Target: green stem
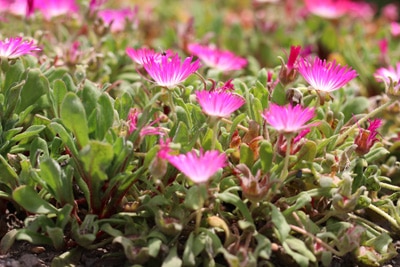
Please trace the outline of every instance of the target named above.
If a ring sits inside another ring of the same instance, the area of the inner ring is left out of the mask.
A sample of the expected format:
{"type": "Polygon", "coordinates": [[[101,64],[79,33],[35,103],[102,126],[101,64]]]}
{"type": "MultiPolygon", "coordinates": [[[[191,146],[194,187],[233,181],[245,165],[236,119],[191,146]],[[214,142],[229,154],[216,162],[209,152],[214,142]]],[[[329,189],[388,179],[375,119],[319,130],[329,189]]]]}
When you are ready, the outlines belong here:
{"type": "Polygon", "coordinates": [[[177,119],[176,109],[175,107],[173,95],[174,91],[172,90],[168,90],[169,104],[171,109],[170,113],[171,111],[172,116],[176,123],[177,119]]]}
{"type": "MultiPolygon", "coordinates": [[[[247,132],[250,130],[246,127],[242,125],[238,124],[237,124],[236,128],[237,126],[237,128],[246,132],[247,132]]],[[[226,118],[221,118],[221,121],[230,125],[234,124],[233,123],[232,121],[226,118]]]]}
{"type": "Polygon", "coordinates": [[[379,208],[372,204],[371,204],[367,207],[370,209],[377,213],[377,214],[381,216],[385,219],[394,227],[398,230],[400,230],[400,226],[396,223],[398,222],[388,214],[379,208]]]}
{"type": "Polygon", "coordinates": [[[294,225],[290,225],[290,227],[292,230],[309,237],[313,239],[323,247],[335,255],[339,256],[343,256],[343,253],[339,251],[336,250],[328,244],[326,243],[321,239],[309,232],[299,227],[294,225]]]}
{"type": "Polygon", "coordinates": [[[195,233],[197,234],[199,233],[200,223],[201,225],[202,212],[202,208],[203,207],[199,208],[196,212],[195,228],[195,233]]]}
{"type": "Polygon", "coordinates": [[[360,125],[366,121],[382,111],[389,106],[395,102],[397,100],[391,99],[390,100],[381,106],[378,107],[369,113],[367,114],[355,124],[348,129],[340,135],[336,141],[335,146],[342,143],[347,136],[349,136],[351,132],[355,130],[360,125]]]}
{"type": "Polygon", "coordinates": [[[288,175],[288,171],[290,155],[291,145],[292,137],[291,135],[287,135],[286,138],[287,145],[286,146],[286,152],[284,161],[284,165],[281,173],[281,177],[280,178],[282,182],[286,179],[288,175]]]}
{"type": "Polygon", "coordinates": [[[219,120],[214,120],[213,118],[212,125],[213,123],[212,127],[213,135],[211,149],[214,150],[216,145],[216,140],[217,142],[219,132],[218,128],[219,124],[219,120]]]}
{"type": "Polygon", "coordinates": [[[377,235],[381,233],[385,233],[389,234],[389,231],[379,226],[374,223],[367,220],[354,214],[350,213],[348,215],[350,219],[356,220],[363,223],[368,226],[371,227],[371,231],[373,230],[375,233],[377,235]]]}
{"type": "Polygon", "coordinates": [[[382,188],[388,189],[394,191],[400,191],[400,187],[398,186],[393,185],[385,183],[379,183],[382,188]]]}

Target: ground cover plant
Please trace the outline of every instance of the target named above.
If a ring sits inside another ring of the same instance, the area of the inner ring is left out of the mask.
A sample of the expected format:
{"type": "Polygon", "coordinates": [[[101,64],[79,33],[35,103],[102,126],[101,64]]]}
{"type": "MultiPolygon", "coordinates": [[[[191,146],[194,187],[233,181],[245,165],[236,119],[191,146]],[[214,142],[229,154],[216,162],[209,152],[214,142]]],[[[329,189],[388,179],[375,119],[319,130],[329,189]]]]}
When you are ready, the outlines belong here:
{"type": "Polygon", "coordinates": [[[389,2],[382,6],[361,1],[306,0],[244,1],[142,1],[2,0],[0,4],[0,260],[10,256],[17,247],[28,244],[54,252],[45,266],[81,266],[84,254],[96,250],[96,266],[336,266],[382,266],[397,256],[400,230],[399,127],[400,66],[398,41],[400,35],[399,6],[389,2]]]}

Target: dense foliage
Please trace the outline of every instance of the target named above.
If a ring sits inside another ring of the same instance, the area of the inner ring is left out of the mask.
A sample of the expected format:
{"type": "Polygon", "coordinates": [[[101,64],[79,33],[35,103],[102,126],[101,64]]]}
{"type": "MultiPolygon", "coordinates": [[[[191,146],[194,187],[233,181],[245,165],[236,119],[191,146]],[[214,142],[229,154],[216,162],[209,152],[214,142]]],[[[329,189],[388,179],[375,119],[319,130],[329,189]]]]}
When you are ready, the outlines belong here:
{"type": "Polygon", "coordinates": [[[151,1],[124,9],[116,3],[58,1],[73,4],[63,8],[39,1],[20,1],[26,8],[13,9],[0,1],[2,37],[0,57],[0,251],[5,254],[18,239],[49,246],[60,252],[51,266],[72,266],[84,250],[105,248],[104,258],[119,258],[121,264],[151,266],[297,266],[330,266],[334,257],[346,257],[363,266],[379,266],[397,255],[395,244],[400,234],[399,126],[398,111],[400,68],[396,60],[400,53],[395,29],[398,10],[393,4],[379,13],[373,7],[359,1],[356,6],[337,7],[338,14],[325,15],[310,7],[330,1],[180,1],[151,1]],[[9,220],[15,218],[22,224],[10,225],[9,220]],[[19,46],[20,50],[11,50],[12,45],[19,46]]]}

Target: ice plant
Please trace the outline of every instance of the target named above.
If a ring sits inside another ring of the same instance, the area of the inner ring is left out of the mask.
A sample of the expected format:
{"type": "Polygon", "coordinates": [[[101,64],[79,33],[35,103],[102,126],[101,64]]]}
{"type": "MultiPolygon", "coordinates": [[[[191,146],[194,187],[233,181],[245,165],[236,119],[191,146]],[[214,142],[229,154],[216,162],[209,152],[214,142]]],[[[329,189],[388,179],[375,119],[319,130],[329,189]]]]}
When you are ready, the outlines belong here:
{"type": "Polygon", "coordinates": [[[268,174],[262,174],[260,170],[256,173],[255,177],[250,170],[245,164],[238,164],[235,168],[236,175],[240,181],[240,184],[242,188],[244,196],[251,201],[256,203],[263,200],[266,196],[271,186],[270,179],[268,174]]]}
{"type": "Polygon", "coordinates": [[[14,15],[20,16],[24,16],[28,17],[32,15],[34,11],[34,0],[14,0],[13,2],[12,0],[8,7],[8,12],[14,15]]]}
{"type": "Polygon", "coordinates": [[[315,15],[323,18],[332,19],[336,19],[346,14],[348,11],[350,7],[349,2],[348,0],[305,0],[305,5],[309,12],[315,15]]]}
{"type": "Polygon", "coordinates": [[[34,3],[34,7],[40,11],[46,20],[49,20],[55,17],[63,15],[67,15],[74,14],[78,12],[78,6],[75,0],[35,0],[34,3]]]}
{"type": "Polygon", "coordinates": [[[144,62],[143,66],[152,79],[153,78],[157,85],[171,89],[181,83],[192,74],[198,70],[200,66],[200,61],[196,60],[192,62],[193,57],[188,57],[182,61],[178,54],[172,55],[174,56],[169,57],[163,54],[160,59],[153,57],[148,57],[144,62]]]}
{"type": "Polygon", "coordinates": [[[282,106],[272,103],[268,109],[264,110],[262,115],[266,122],[279,132],[284,134],[289,133],[296,133],[313,126],[317,125],[317,123],[308,124],[306,123],[314,117],[315,113],[313,108],[304,108],[300,105],[292,106],[293,105],[282,106]]]}
{"type": "Polygon", "coordinates": [[[281,83],[285,85],[290,83],[294,81],[297,77],[298,72],[296,71],[297,66],[296,62],[301,50],[301,46],[291,46],[289,57],[287,62],[286,65],[284,61],[281,57],[281,69],[279,75],[279,79],[281,83]]]}
{"type": "Polygon", "coordinates": [[[327,62],[326,60],[322,60],[317,57],[316,56],[313,62],[308,61],[307,59],[303,58],[298,62],[298,71],[309,84],[316,90],[326,92],[331,92],[339,89],[345,85],[357,76],[357,72],[350,67],[344,66],[343,67],[335,61],[331,62],[327,62]]]}
{"type": "Polygon", "coordinates": [[[165,149],[161,148],[162,153],[159,153],[159,157],[160,155],[181,172],[192,181],[197,184],[205,183],[221,168],[225,167],[227,159],[225,153],[222,153],[216,150],[205,151],[201,150],[198,152],[193,150],[185,154],[173,155],[166,153],[165,149]]]}
{"type": "Polygon", "coordinates": [[[399,13],[398,15],[399,10],[397,5],[393,3],[389,3],[382,8],[381,13],[382,16],[389,21],[392,22],[398,21],[399,17],[399,13]]]}
{"type": "Polygon", "coordinates": [[[108,9],[102,10],[98,12],[98,15],[103,21],[106,25],[110,26],[110,31],[113,32],[120,32],[124,30],[126,25],[126,22],[134,22],[136,14],[137,14],[137,8],[133,9],[129,8],[126,8],[122,9],[108,9]]]}
{"type": "MultiPolygon", "coordinates": [[[[142,137],[149,135],[158,135],[162,136],[166,133],[160,127],[156,127],[152,126],[154,124],[158,122],[158,120],[156,120],[145,126],[144,125],[139,134],[141,138],[142,137]]],[[[136,108],[132,108],[129,113],[128,116],[127,120],[129,128],[128,129],[128,133],[131,134],[135,131],[137,130],[137,126],[138,120],[140,113],[136,108]]]]}
{"type": "Polygon", "coordinates": [[[386,84],[390,84],[391,81],[389,80],[392,80],[392,82],[398,82],[400,79],[400,62],[398,62],[395,67],[391,66],[387,67],[389,68],[383,68],[385,67],[380,68],[375,71],[374,76],[377,80],[378,81],[382,81],[386,83],[386,84]]]}
{"type": "MultiPolygon", "coordinates": [[[[309,127],[308,129],[303,130],[291,140],[290,148],[290,152],[288,152],[292,155],[296,154],[301,148],[304,143],[304,138],[310,131],[309,127]]],[[[278,138],[277,143],[278,153],[283,156],[287,153],[286,152],[288,146],[287,141],[284,137],[283,135],[279,135],[278,138]]]]}
{"type": "Polygon", "coordinates": [[[393,21],[390,25],[390,31],[393,36],[396,37],[400,36],[400,23],[394,22],[393,21]]]}
{"type": "Polygon", "coordinates": [[[126,50],[127,55],[136,63],[142,66],[148,58],[153,58],[155,62],[160,62],[163,55],[169,57],[173,55],[173,52],[169,50],[166,51],[161,53],[162,52],[157,52],[152,49],[146,48],[142,48],[136,49],[130,47],[126,48],[126,50]]]}
{"type": "Polygon", "coordinates": [[[8,38],[4,40],[0,40],[0,57],[4,57],[10,59],[17,58],[24,55],[31,54],[36,51],[40,51],[41,49],[32,42],[34,41],[27,41],[22,39],[24,38],[20,37],[15,37],[13,38],[8,38]]]}
{"type": "Polygon", "coordinates": [[[199,44],[193,43],[194,44],[189,44],[188,49],[192,54],[196,56],[208,66],[217,69],[221,71],[230,71],[243,69],[247,64],[247,59],[237,56],[231,52],[226,50],[220,50],[214,47],[210,46],[203,46],[199,44]]]}
{"type": "Polygon", "coordinates": [[[379,140],[376,137],[378,133],[378,129],[382,124],[382,120],[380,119],[375,119],[371,121],[367,129],[364,129],[359,126],[359,132],[354,141],[354,142],[357,146],[356,151],[359,155],[363,155],[369,152],[374,143],[379,140]]]}
{"type": "Polygon", "coordinates": [[[204,113],[208,114],[209,116],[218,117],[228,117],[235,111],[241,107],[245,102],[244,98],[242,96],[229,92],[225,90],[216,90],[208,91],[206,90],[196,91],[197,102],[198,101],[204,113]]]}
{"type": "Polygon", "coordinates": [[[91,0],[89,4],[89,8],[91,12],[95,12],[100,9],[102,5],[106,3],[109,0],[91,0]]]}

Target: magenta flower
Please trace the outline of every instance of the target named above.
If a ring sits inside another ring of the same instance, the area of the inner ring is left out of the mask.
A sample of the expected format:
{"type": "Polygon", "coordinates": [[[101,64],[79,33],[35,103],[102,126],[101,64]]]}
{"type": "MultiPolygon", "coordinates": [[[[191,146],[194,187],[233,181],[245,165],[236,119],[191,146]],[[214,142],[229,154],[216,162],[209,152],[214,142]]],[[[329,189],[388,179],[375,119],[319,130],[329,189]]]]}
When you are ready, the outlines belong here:
{"type": "Polygon", "coordinates": [[[286,65],[288,72],[295,68],[297,59],[299,55],[301,50],[301,46],[299,45],[297,46],[291,46],[291,47],[287,64],[286,65]]]}
{"type": "Polygon", "coordinates": [[[239,70],[244,68],[247,64],[247,60],[243,58],[237,56],[229,51],[223,50],[219,50],[213,47],[209,46],[203,46],[199,44],[189,44],[188,49],[192,54],[196,56],[201,60],[208,66],[222,71],[226,71],[239,70]]]}
{"type": "Polygon", "coordinates": [[[91,12],[95,12],[96,11],[104,4],[109,0],[91,0],[89,4],[89,8],[91,12]]]}
{"type": "Polygon", "coordinates": [[[396,37],[400,36],[400,23],[395,22],[391,22],[390,27],[390,31],[393,36],[396,37]]]}
{"type": "MultiPolygon", "coordinates": [[[[12,14],[15,15],[20,16],[24,16],[28,17],[33,14],[34,10],[34,1],[32,0],[13,0],[15,1],[11,1],[8,5],[7,11],[12,14]]],[[[0,4],[1,6],[1,2],[0,0],[0,4]]]]}
{"type": "Polygon", "coordinates": [[[331,19],[335,19],[340,17],[344,15],[348,12],[350,7],[349,2],[350,1],[344,0],[305,0],[305,5],[309,12],[317,16],[324,18],[331,19]]]}
{"type": "Polygon", "coordinates": [[[31,54],[35,51],[39,51],[41,50],[38,46],[34,45],[33,41],[25,41],[20,37],[17,37],[13,38],[8,38],[4,40],[0,40],[0,57],[5,57],[9,59],[17,58],[24,55],[31,54]]]}
{"type": "Polygon", "coordinates": [[[390,66],[387,68],[383,68],[383,67],[376,70],[375,74],[374,72],[374,77],[375,77],[377,81],[382,81],[386,83],[386,84],[390,84],[390,80],[391,78],[392,82],[399,82],[400,80],[400,62],[398,62],[395,68],[391,66],[390,66]]]}
{"type": "Polygon", "coordinates": [[[0,0],[0,12],[4,12],[8,11],[8,10],[10,3],[8,0],[0,0]]]}
{"type": "Polygon", "coordinates": [[[298,62],[298,71],[309,84],[316,90],[328,92],[334,91],[339,89],[357,76],[356,71],[346,66],[343,67],[335,61],[331,62],[327,62],[316,57],[312,63],[307,60],[303,58],[298,62]]]}
{"type": "Polygon", "coordinates": [[[265,110],[262,114],[263,117],[266,121],[269,124],[279,132],[284,133],[296,133],[313,126],[318,125],[318,123],[305,124],[314,117],[315,113],[313,108],[304,108],[299,105],[293,106],[289,105],[285,106],[280,106],[276,104],[272,103],[269,108],[265,110]]]}
{"type": "Polygon", "coordinates": [[[126,9],[108,9],[102,10],[98,12],[98,16],[102,19],[105,24],[110,26],[110,31],[113,32],[120,32],[124,30],[125,28],[126,22],[133,22],[137,13],[137,8],[133,9],[129,8],[124,8],[126,9]]]}
{"type": "MultiPolygon", "coordinates": [[[[304,138],[310,131],[311,130],[308,128],[301,131],[295,137],[291,139],[290,146],[290,155],[293,155],[300,151],[301,148],[304,144],[306,139],[304,138]]],[[[277,146],[277,151],[280,155],[284,157],[286,155],[287,147],[288,147],[287,138],[283,135],[279,135],[277,141],[276,148],[277,146]]]]}
{"type": "Polygon", "coordinates": [[[393,3],[389,3],[383,7],[381,11],[381,15],[389,21],[394,22],[398,20],[399,18],[399,13],[398,15],[399,10],[397,5],[393,3]]]}
{"type": "Polygon", "coordinates": [[[379,119],[375,119],[375,120],[370,121],[370,126],[366,129],[359,127],[359,132],[354,141],[354,142],[357,146],[356,151],[359,155],[363,155],[369,152],[371,148],[378,139],[376,137],[378,133],[378,129],[381,125],[383,120],[379,119]]]}
{"type": "Polygon", "coordinates": [[[292,82],[296,79],[298,75],[297,68],[297,59],[299,55],[301,50],[301,46],[291,46],[290,52],[287,63],[285,65],[285,63],[281,57],[282,64],[281,62],[281,69],[279,75],[279,79],[282,84],[288,84],[292,82]]]}
{"type": "Polygon", "coordinates": [[[223,168],[226,164],[227,158],[225,154],[215,150],[208,151],[204,152],[201,149],[199,153],[194,150],[185,154],[173,155],[165,153],[165,149],[162,148],[161,151],[164,151],[160,154],[166,159],[176,168],[180,171],[191,180],[195,183],[204,183],[208,181],[219,169],[223,168]]]}
{"type": "Polygon", "coordinates": [[[374,11],[371,6],[367,3],[361,1],[359,2],[348,0],[305,0],[305,5],[309,12],[317,16],[328,19],[336,19],[344,15],[349,15],[353,17],[368,19],[374,15],[374,11]]]}
{"type": "Polygon", "coordinates": [[[144,62],[143,66],[147,72],[155,81],[158,85],[163,87],[172,88],[176,86],[182,82],[192,74],[198,70],[200,66],[200,61],[198,60],[192,62],[192,57],[187,57],[182,63],[178,53],[173,56],[169,57],[165,55],[161,56],[160,60],[154,57],[148,57],[144,62]]]}
{"type": "Polygon", "coordinates": [[[305,0],[305,4],[310,13],[321,17],[330,19],[334,18],[338,18],[342,16],[346,13],[347,9],[347,6],[345,5],[346,1],[337,1],[339,2],[332,0],[305,0]]]}
{"type": "Polygon", "coordinates": [[[38,9],[42,14],[46,20],[50,20],[51,18],[63,15],[67,15],[74,14],[78,12],[78,7],[75,0],[35,0],[34,3],[34,7],[38,9]]]}
{"type": "Polygon", "coordinates": [[[127,49],[126,47],[126,52],[131,59],[135,62],[140,65],[143,65],[149,58],[153,58],[155,62],[161,62],[161,60],[162,56],[166,56],[169,57],[173,55],[173,51],[168,50],[162,53],[155,52],[154,50],[148,48],[144,48],[136,49],[128,47],[127,49]]]}
{"type": "Polygon", "coordinates": [[[197,100],[202,108],[203,112],[211,116],[218,117],[227,117],[231,115],[235,111],[241,107],[245,102],[244,98],[240,95],[234,94],[225,90],[220,91],[216,90],[210,91],[203,90],[201,91],[197,91],[196,94],[197,100]]]}
{"type": "MultiPolygon", "coordinates": [[[[154,124],[159,122],[159,120],[155,120],[149,124],[144,126],[140,131],[139,135],[142,137],[150,135],[158,135],[162,136],[166,134],[165,133],[164,130],[160,127],[155,127],[153,126],[154,124]]],[[[131,108],[129,113],[127,121],[129,126],[128,133],[131,134],[138,129],[137,128],[138,119],[141,113],[135,108],[131,108]]]]}

